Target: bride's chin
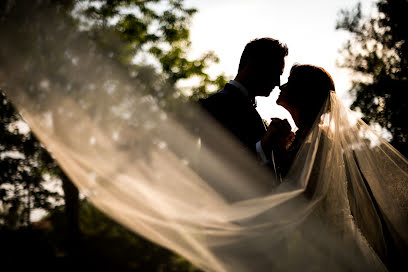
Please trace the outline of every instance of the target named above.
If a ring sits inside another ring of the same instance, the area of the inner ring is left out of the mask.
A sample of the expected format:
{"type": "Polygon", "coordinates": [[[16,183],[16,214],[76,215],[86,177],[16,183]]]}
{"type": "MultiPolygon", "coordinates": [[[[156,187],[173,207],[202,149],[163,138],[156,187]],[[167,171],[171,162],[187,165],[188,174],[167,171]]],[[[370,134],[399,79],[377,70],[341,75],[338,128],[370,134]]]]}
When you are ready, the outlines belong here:
{"type": "Polygon", "coordinates": [[[279,96],[277,100],[276,99],[276,104],[282,106],[283,106],[281,97],[279,96]]]}
{"type": "Polygon", "coordinates": [[[285,103],[287,102],[283,99],[278,98],[276,101],[276,104],[280,106],[289,111],[288,103],[285,103]]]}

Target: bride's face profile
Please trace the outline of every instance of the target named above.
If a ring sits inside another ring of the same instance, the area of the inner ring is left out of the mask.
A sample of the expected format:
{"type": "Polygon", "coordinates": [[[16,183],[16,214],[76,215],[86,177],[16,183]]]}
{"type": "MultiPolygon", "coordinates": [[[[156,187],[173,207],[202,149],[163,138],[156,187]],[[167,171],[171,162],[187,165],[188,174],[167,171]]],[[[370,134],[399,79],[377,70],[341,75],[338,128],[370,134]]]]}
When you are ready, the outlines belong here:
{"type": "Polygon", "coordinates": [[[301,91],[301,89],[299,86],[298,82],[295,77],[292,76],[293,68],[294,67],[292,67],[290,75],[287,82],[278,87],[281,91],[279,96],[276,102],[279,105],[283,107],[287,110],[293,115],[296,107],[297,105],[296,99],[301,91]]]}
{"type": "Polygon", "coordinates": [[[279,105],[285,108],[290,107],[289,98],[290,90],[289,81],[284,84],[282,84],[279,88],[281,91],[279,96],[276,102],[279,105]]]}
{"type": "Polygon", "coordinates": [[[281,92],[276,102],[279,105],[283,107],[290,112],[297,126],[307,123],[313,122],[317,115],[320,111],[331,91],[335,91],[334,83],[329,73],[320,67],[311,65],[300,65],[296,64],[291,68],[290,75],[287,82],[279,87],[281,92]]]}

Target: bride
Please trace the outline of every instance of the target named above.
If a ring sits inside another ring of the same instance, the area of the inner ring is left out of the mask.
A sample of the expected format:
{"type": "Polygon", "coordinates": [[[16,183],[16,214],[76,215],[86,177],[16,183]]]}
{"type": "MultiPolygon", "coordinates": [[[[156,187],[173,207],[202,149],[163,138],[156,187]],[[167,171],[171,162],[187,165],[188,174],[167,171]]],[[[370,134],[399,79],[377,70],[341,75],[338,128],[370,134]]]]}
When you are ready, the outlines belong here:
{"type": "MultiPolygon", "coordinates": [[[[406,267],[407,246],[406,233],[407,228],[406,221],[407,217],[406,200],[398,199],[395,203],[391,203],[392,194],[397,195],[393,186],[398,186],[399,181],[406,186],[406,172],[395,176],[395,180],[391,180],[387,177],[389,169],[384,168],[384,173],[375,168],[395,157],[403,158],[387,144],[374,142],[382,139],[378,137],[366,137],[372,131],[360,120],[356,120],[357,126],[348,123],[350,118],[349,113],[342,113],[334,91],[334,83],[330,75],[322,68],[310,65],[294,65],[291,70],[288,82],[280,87],[281,91],[277,104],[282,106],[290,112],[298,129],[295,139],[289,148],[277,150],[277,158],[281,171],[289,174],[297,170],[289,170],[296,158],[300,153],[301,148],[305,148],[309,138],[316,128],[324,123],[323,119],[338,117],[338,120],[331,120],[332,124],[338,126],[331,129],[322,129],[318,138],[314,164],[311,168],[310,176],[305,185],[304,195],[310,199],[318,198],[320,202],[313,212],[314,216],[318,216],[340,239],[348,243],[356,242],[359,248],[365,256],[370,256],[372,262],[381,263],[391,270],[396,270],[406,267]],[[325,161],[330,152],[339,152],[339,165],[331,165],[325,161]],[[336,172],[336,167],[339,175],[322,179],[326,168],[336,172]],[[393,219],[392,211],[387,209],[395,209],[399,211],[397,217],[393,219]],[[382,183],[392,183],[387,185],[387,193],[382,183]],[[388,159],[381,158],[380,154],[385,156],[391,155],[388,159]],[[337,144],[340,150],[336,151],[337,144]]],[[[402,194],[398,197],[406,196],[402,194]]]]}

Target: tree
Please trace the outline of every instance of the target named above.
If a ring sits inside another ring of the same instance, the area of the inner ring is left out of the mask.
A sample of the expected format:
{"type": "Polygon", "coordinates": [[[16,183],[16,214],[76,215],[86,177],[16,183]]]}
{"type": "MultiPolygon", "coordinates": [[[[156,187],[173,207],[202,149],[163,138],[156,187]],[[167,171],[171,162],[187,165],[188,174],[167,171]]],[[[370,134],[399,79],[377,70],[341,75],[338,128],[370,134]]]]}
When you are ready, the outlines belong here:
{"type": "MultiPolygon", "coordinates": [[[[101,58],[109,58],[133,79],[135,85],[146,94],[159,99],[163,107],[172,107],[174,100],[188,100],[176,86],[180,80],[196,77],[200,78],[200,84],[193,88],[193,99],[198,98],[212,87],[225,83],[223,75],[212,81],[205,70],[211,62],[217,61],[216,56],[211,52],[198,59],[189,60],[186,56],[190,45],[189,36],[189,22],[196,10],[184,8],[182,0],[116,1],[95,1],[68,1],[58,2],[45,0],[27,1],[2,0],[0,16],[2,27],[2,36],[7,39],[3,44],[12,44],[18,47],[19,56],[13,59],[6,45],[0,52],[3,66],[12,70],[22,66],[26,67],[25,76],[12,78],[26,88],[31,88],[33,96],[40,92],[38,85],[44,84],[51,88],[66,88],[69,93],[80,85],[95,84],[94,90],[84,90],[88,92],[101,92],[110,79],[109,68],[101,71],[96,78],[86,78],[87,82],[68,82],[63,73],[75,64],[72,60],[81,60],[81,53],[95,54],[101,58]],[[87,45],[87,48],[79,48],[75,44],[87,45]],[[149,64],[143,59],[149,59],[149,64]],[[53,25],[48,24],[52,19],[53,25]]],[[[68,208],[78,209],[78,192],[54,162],[55,166],[51,169],[48,164],[38,171],[44,171],[48,166],[48,172],[62,181],[68,213],[73,219],[68,222],[75,221],[77,212],[68,208]]],[[[2,120],[5,128],[22,119],[16,117],[12,120],[2,120]]],[[[41,146],[29,132],[35,151],[41,146]]],[[[82,63],[82,74],[93,68],[82,63]]],[[[87,100],[86,108],[97,107],[96,103],[92,106],[87,100]]],[[[10,160],[9,156],[2,160],[3,164],[10,160]]],[[[41,187],[44,180],[34,183],[41,187]]],[[[9,106],[9,101],[3,96],[5,102],[9,106]]],[[[42,166],[40,161],[33,161],[42,166]]],[[[24,143],[15,140],[19,145],[24,143]]],[[[27,179],[28,175],[21,179],[27,179]]]]}
{"type": "MultiPolygon", "coordinates": [[[[132,101],[133,105],[109,92],[109,88],[124,87],[122,92],[129,87],[129,92],[134,91],[131,86],[138,86],[138,90],[146,97],[157,99],[162,107],[171,108],[175,100],[185,101],[189,99],[177,87],[178,81],[198,76],[201,84],[195,88],[197,98],[212,85],[222,84],[224,80],[222,76],[213,81],[205,72],[205,68],[216,58],[211,52],[196,60],[190,60],[186,57],[189,44],[188,21],[195,11],[183,8],[182,1],[151,0],[147,1],[56,1],[46,0],[24,1],[9,0],[0,2],[0,41],[3,45],[0,49],[0,81],[5,92],[11,95],[14,87],[22,88],[26,90],[33,107],[37,107],[39,113],[53,116],[50,126],[61,133],[86,137],[90,131],[72,131],[57,119],[69,118],[70,108],[51,109],[46,112],[41,112],[41,105],[47,102],[51,93],[57,91],[69,93],[86,93],[88,97],[111,96],[106,102],[111,101],[116,110],[127,111],[136,106],[150,108],[141,101],[132,101]],[[129,85],[116,84],[118,78],[110,72],[112,67],[121,71],[129,85]],[[139,56],[144,56],[151,62],[137,60],[139,56]],[[24,67],[24,73],[15,72],[24,67]],[[109,59],[108,65],[103,61],[97,61],[109,59]],[[165,8],[160,12],[160,4],[165,8]]],[[[69,179],[45,151],[32,133],[28,132],[34,144],[33,152],[37,154],[41,148],[41,156],[37,155],[30,161],[42,175],[37,175],[38,181],[30,184],[41,187],[44,182],[44,173],[52,175],[62,181],[64,190],[65,208],[69,220],[65,222],[71,226],[64,230],[70,233],[67,240],[75,242],[83,238],[78,237],[79,211],[80,206],[78,192],[69,179]]],[[[98,100],[85,99],[77,102],[79,106],[88,111],[98,108],[98,100]]],[[[153,140],[152,139],[136,139],[140,148],[146,148],[153,140]]],[[[4,119],[4,128],[9,128],[22,119],[4,119]]],[[[13,190],[17,183],[18,172],[16,177],[9,175],[10,185],[7,190],[13,190]]],[[[108,130],[120,133],[120,124],[111,122],[112,127],[104,127],[108,130]]],[[[114,111],[107,111],[98,119],[107,120],[114,115],[114,111]]],[[[27,183],[31,173],[29,171],[20,181],[27,183]]],[[[153,118],[147,110],[144,117],[137,118],[153,118]]],[[[19,137],[15,142],[19,145],[23,145],[19,137]]],[[[24,157],[27,150],[21,149],[24,157]]]]}
{"type": "Polygon", "coordinates": [[[47,210],[53,210],[60,202],[61,197],[58,193],[47,190],[45,186],[45,174],[51,175],[46,169],[52,169],[56,167],[55,163],[44,148],[30,131],[25,129],[23,123],[22,119],[11,103],[0,90],[0,165],[0,203],[3,209],[2,224],[9,228],[17,228],[21,226],[29,226],[31,211],[37,208],[47,210]]]}
{"type": "Polygon", "coordinates": [[[342,59],[339,66],[351,69],[355,74],[350,92],[354,95],[355,99],[350,108],[354,109],[359,108],[364,115],[363,120],[371,124],[376,123],[390,132],[392,136],[390,143],[408,158],[408,124],[406,120],[408,112],[408,23],[406,16],[408,9],[408,0],[379,0],[376,4],[376,10],[370,18],[362,15],[360,3],[353,10],[342,10],[336,28],[349,32],[351,37],[342,50],[342,59]]]}
{"type": "Polygon", "coordinates": [[[89,1],[81,1],[87,3],[76,14],[84,28],[88,28],[94,38],[104,45],[125,65],[140,64],[137,59],[148,59],[157,67],[158,71],[172,88],[166,88],[166,92],[157,95],[167,98],[173,96],[175,92],[180,93],[176,86],[177,82],[194,77],[199,79],[199,84],[193,86],[190,95],[194,100],[206,95],[211,89],[223,87],[226,82],[223,74],[213,79],[205,72],[206,68],[213,63],[218,62],[218,57],[212,52],[207,52],[197,59],[188,59],[187,54],[191,44],[189,37],[190,20],[197,10],[192,8],[186,8],[182,0],[150,0],[146,1],[132,0],[122,0],[110,1],[91,0],[89,1]],[[112,50],[110,37],[106,38],[107,33],[114,33],[118,34],[124,46],[119,50],[112,50]]]}

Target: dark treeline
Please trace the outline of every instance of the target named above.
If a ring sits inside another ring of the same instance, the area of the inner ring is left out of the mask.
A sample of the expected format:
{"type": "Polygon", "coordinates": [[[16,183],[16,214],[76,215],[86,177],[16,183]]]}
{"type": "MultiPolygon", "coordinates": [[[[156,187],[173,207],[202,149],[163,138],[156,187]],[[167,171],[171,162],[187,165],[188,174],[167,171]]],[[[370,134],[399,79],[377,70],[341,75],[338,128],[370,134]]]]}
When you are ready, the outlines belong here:
{"type": "Polygon", "coordinates": [[[361,4],[357,5],[354,9],[341,11],[337,24],[337,29],[345,30],[352,35],[342,50],[342,58],[339,65],[352,70],[354,77],[352,87],[350,91],[355,98],[352,109],[360,109],[363,114],[363,120],[372,124],[376,123],[390,132],[392,137],[390,143],[406,157],[408,157],[408,123],[406,119],[408,115],[408,23],[406,16],[408,9],[408,0],[379,0],[376,4],[376,9],[373,17],[364,16],[361,11],[361,4]]]}

